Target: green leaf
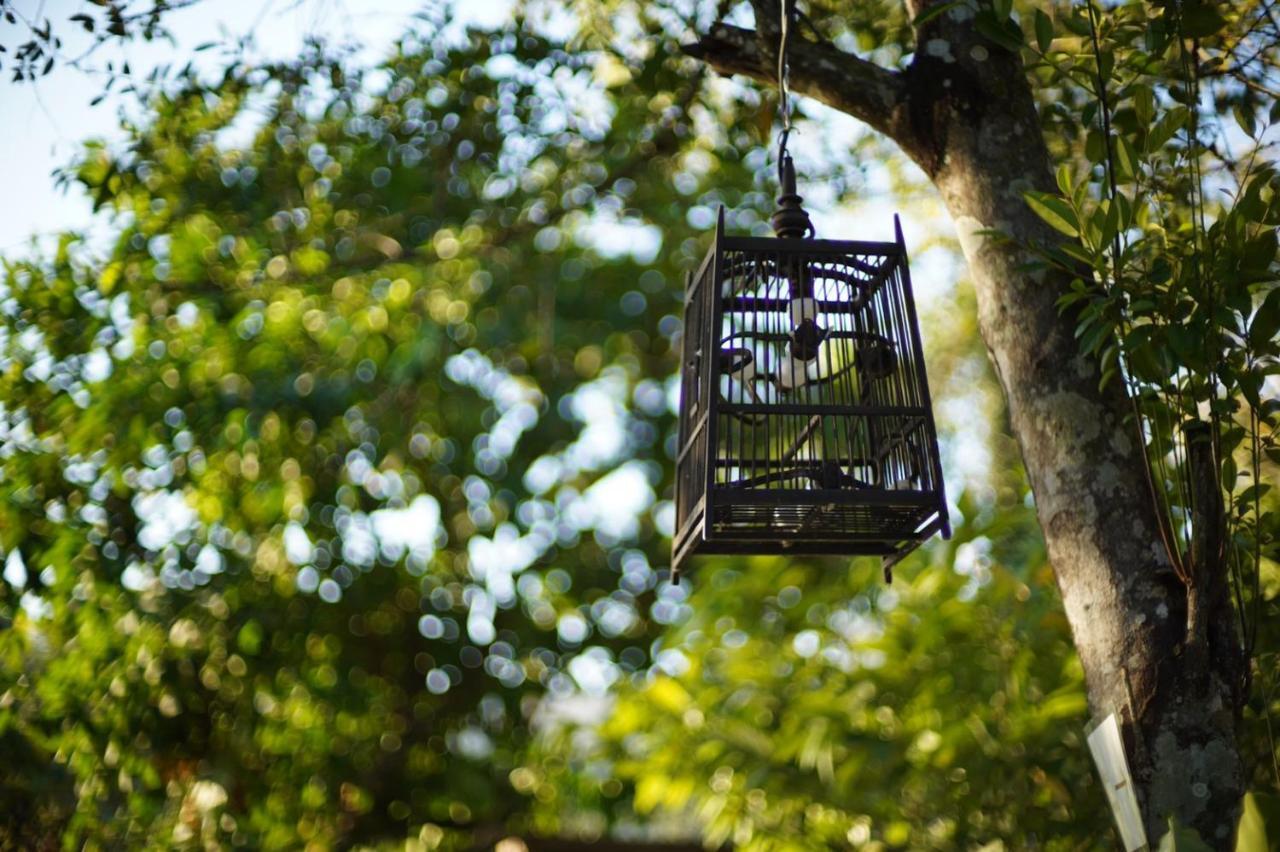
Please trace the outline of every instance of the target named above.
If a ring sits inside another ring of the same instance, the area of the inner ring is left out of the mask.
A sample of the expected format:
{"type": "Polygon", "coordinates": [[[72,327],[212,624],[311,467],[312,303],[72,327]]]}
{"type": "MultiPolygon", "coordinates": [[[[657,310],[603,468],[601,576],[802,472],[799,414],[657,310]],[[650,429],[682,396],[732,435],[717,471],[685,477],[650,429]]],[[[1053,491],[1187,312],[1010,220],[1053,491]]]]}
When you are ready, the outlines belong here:
{"type": "Polygon", "coordinates": [[[998,19],[992,11],[983,9],[974,18],[975,29],[983,36],[995,44],[1011,52],[1019,52],[1023,46],[1024,40],[1021,28],[1008,19],[998,19]]]}
{"type": "Polygon", "coordinates": [[[1126,135],[1117,135],[1114,140],[1114,158],[1118,180],[1130,181],[1138,172],[1138,157],[1126,135]]]}
{"type": "Polygon", "coordinates": [[[1199,1],[1199,3],[1188,3],[1183,7],[1180,30],[1183,38],[1203,38],[1214,34],[1224,27],[1227,22],[1214,6],[1199,1]]]}
{"type": "Polygon", "coordinates": [[[1104,50],[1097,55],[1097,64],[1098,72],[1103,79],[1111,79],[1115,63],[1115,56],[1113,51],[1109,50],[1104,50]]]}
{"type": "Polygon", "coordinates": [[[1057,301],[1057,306],[1060,310],[1064,309],[1077,302],[1087,297],[1087,294],[1079,292],[1069,292],[1059,297],[1057,301]]]}
{"type": "Polygon", "coordinates": [[[1025,192],[1023,196],[1027,203],[1038,216],[1048,224],[1060,232],[1071,237],[1079,237],[1079,222],[1075,212],[1064,199],[1047,193],[1035,192],[1025,192]]]}
{"type": "Polygon", "coordinates": [[[1233,106],[1233,114],[1239,127],[1242,129],[1245,134],[1251,138],[1256,138],[1257,127],[1254,112],[1251,107],[1238,103],[1233,106]]]}
{"type": "Polygon", "coordinates": [[[1061,720],[1078,718],[1087,712],[1087,701],[1085,697],[1080,691],[1073,689],[1062,689],[1050,695],[1046,696],[1039,702],[1034,714],[1038,721],[1047,722],[1056,722],[1061,720]]]}
{"type": "Polygon", "coordinates": [[[246,654],[255,655],[259,653],[262,644],[263,632],[260,624],[255,620],[248,620],[241,628],[237,636],[237,645],[240,651],[246,654]]]}
{"type": "Polygon", "coordinates": [[[1065,243],[1058,247],[1062,253],[1073,260],[1086,265],[1092,268],[1096,268],[1105,265],[1105,257],[1097,256],[1090,253],[1081,245],[1074,243],[1065,243]]]}
{"type": "Polygon", "coordinates": [[[1199,834],[1195,830],[1180,826],[1174,817],[1170,817],[1168,823],[1168,830],[1159,841],[1158,852],[1212,852],[1211,847],[1204,843],[1199,834]]]}
{"type": "Polygon", "coordinates": [[[1036,8],[1035,13],[1034,22],[1037,45],[1042,53],[1047,53],[1051,46],[1053,39],[1053,25],[1052,20],[1042,9],[1036,8]]]}
{"type": "Polygon", "coordinates": [[[1185,365],[1193,369],[1201,369],[1204,365],[1203,340],[1185,323],[1175,323],[1168,327],[1168,341],[1174,355],[1185,365]]]}
{"type": "Polygon", "coordinates": [[[1091,218],[1091,224],[1098,232],[1098,245],[1103,246],[1109,246],[1118,232],[1119,220],[1119,205],[1104,200],[1098,207],[1091,218]]]}
{"type": "Polygon", "coordinates": [[[1255,313],[1251,321],[1249,329],[1249,342],[1252,347],[1259,348],[1274,341],[1280,329],[1280,286],[1270,291],[1255,313]]]}
{"type": "Polygon", "coordinates": [[[662,800],[668,781],[666,777],[655,774],[646,774],[639,779],[633,799],[633,805],[638,813],[647,813],[653,810],[662,800]]]}
{"type": "Polygon", "coordinates": [[[1090,33],[1090,26],[1088,17],[1081,6],[1075,6],[1071,13],[1059,19],[1065,28],[1077,36],[1082,36],[1087,37],[1090,33]]]}
{"type": "Polygon", "coordinates": [[[1122,193],[1118,193],[1114,200],[1119,210],[1119,230],[1124,231],[1131,227],[1133,223],[1133,206],[1131,201],[1122,193]]]}
{"type": "Polygon", "coordinates": [[[1144,34],[1144,45],[1149,53],[1156,57],[1160,57],[1168,43],[1168,37],[1164,19],[1159,17],[1150,20],[1144,34]]]}
{"type": "Polygon", "coordinates": [[[1069,162],[1065,162],[1060,165],[1056,171],[1056,182],[1061,194],[1065,197],[1070,197],[1073,187],[1071,167],[1069,162]]]}
{"type": "Polygon", "coordinates": [[[1012,0],[993,0],[992,4],[993,10],[998,19],[1002,22],[1009,19],[1012,13],[1012,0]]]}
{"type": "Polygon", "coordinates": [[[952,0],[952,2],[943,3],[926,8],[912,20],[912,26],[917,29],[937,17],[958,6],[965,5],[965,0],[952,0]]]}
{"type": "Polygon", "coordinates": [[[1185,126],[1188,114],[1186,107],[1179,105],[1170,109],[1156,124],[1148,133],[1145,147],[1148,152],[1153,152],[1161,148],[1181,129],[1185,126]]]}
{"type": "Polygon", "coordinates": [[[1132,96],[1135,113],[1145,130],[1155,116],[1155,100],[1153,91],[1148,85],[1138,84],[1133,87],[1132,96]]]}
{"type": "Polygon", "coordinates": [[[1280,801],[1274,796],[1249,792],[1243,798],[1243,808],[1237,829],[1235,852],[1265,852],[1271,848],[1267,841],[1270,834],[1280,840],[1280,801]],[[1269,825],[1272,831],[1266,830],[1269,825]]]}
{"type": "Polygon", "coordinates": [[[1167,377],[1167,373],[1163,370],[1153,350],[1150,346],[1145,345],[1130,352],[1128,356],[1129,367],[1137,378],[1145,382],[1154,383],[1162,382],[1167,377]]]}
{"type": "Polygon", "coordinates": [[[657,704],[669,712],[678,714],[683,712],[689,705],[691,700],[689,694],[677,680],[669,677],[658,677],[648,689],[649,697],[657,704]]]}
{"type": "Polygon", "coordinates": [[[1090,130],[1086,137],[1085,153],[1090,162],[1096,164],[1104,163],[1107,157],[1106,140],[1100,131],[1094,130],[1090,130]]]}
{"type": "Polygon", "coordinates": [[[1262,401],[1260,397],[1261,389],[1265,381],[1265,375],[1255,369],[1239,377],[1239,384],[1240,390],[1246,400],[1253,409],[1258,410],[1262,409],[1262,401]]]}
{"type": "Polygon", "coordinates": [[[1235,501],[1238,506],[1248,507],[1254,505],[1256,501],[1261,500],[1268,492],[1272,490],[1272,485],[1268,483],[1258,483],[1247,488],[1238,495],[1235,501]]]}
{"type": "Polygon", "coordinates": [[[1235,477],[1239,475],[1239,469],[1235,467],[1235,459],[1228,455],[1222,456],[1222,486],[1228,493],[1235,488],[1235,477]]]}
{"type": "Polygon", "coordinates": [[[1257,271],[1266,271],[1276,259],[1277,249],[1277,235],[1275,229],[1266,229],[1256,237],[1246,242],[1240,260],[1240,264],[1243,269],[1257,271]]]}
{"type": "Polygon", "coordinates": [[[1088,180],[1081,180],[1073,190],[1071,196],[1071,200],[1075,209],[1082,209],[1084,206],[1089,193],[1090,184],[1088,180]]]}
{"type": "Polygon", "coordinates": [[[1098,323],[1086,334],[1081,337],[1080,342],[1081,350],[1086,353],[1093,353],[1099,350],[1105,342],[1110,339],[1112,332],[1112,328],[1108,325],[1104,323],[1098,323]]]}
{"type": "Polygon", "coordinates": [[[1267,216],[1269,205],[1262,197],[1263,191],[1269,187],[1273,175],[1270,170],[1264,169],[1252,177],[1248,182],[1236,205],[1236,210],[1250,222],[1263,222],[1267,216]]]}

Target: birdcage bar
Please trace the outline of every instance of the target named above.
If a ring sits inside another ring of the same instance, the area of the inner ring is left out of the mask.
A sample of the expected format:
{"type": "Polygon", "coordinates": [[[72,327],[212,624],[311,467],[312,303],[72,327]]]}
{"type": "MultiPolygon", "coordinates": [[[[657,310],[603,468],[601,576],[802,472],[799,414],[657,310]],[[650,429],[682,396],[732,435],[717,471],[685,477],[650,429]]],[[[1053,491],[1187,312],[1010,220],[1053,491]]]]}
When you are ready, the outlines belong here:
{"type": "Polygon", "coordinates": [[[727,251],[773,255],[833,255],[845,258],[852,256],[854,260],[852,265],[856,267],[865,264],[857,256],[868,256],[880,259],[900,256],[905,252],[898,242],[839,240],[813,238],[757,237],[725,234],[723,238],[723,249],[727,251]]]}
{"type": "Polygon", "coordinates": [[[780,403],[776,404],[760,403],[727,403],[721,402],[718,410],[724,414],[765,414],[858,415],[907,415],[926,417],[928,413],[924,407],[917,406],[817,404],[813,405],[780,403]]]}
{"type": "Polygon", "coordinates": [[[902,233],[897,229],[894,242],[738,237],[725,234],[722,210],[713,247],[686,288],[673,565],[679,570],[695,553],[793,553],[876,554],[895,561],[937,531],[950,535],[937,441],[902,233]]]}

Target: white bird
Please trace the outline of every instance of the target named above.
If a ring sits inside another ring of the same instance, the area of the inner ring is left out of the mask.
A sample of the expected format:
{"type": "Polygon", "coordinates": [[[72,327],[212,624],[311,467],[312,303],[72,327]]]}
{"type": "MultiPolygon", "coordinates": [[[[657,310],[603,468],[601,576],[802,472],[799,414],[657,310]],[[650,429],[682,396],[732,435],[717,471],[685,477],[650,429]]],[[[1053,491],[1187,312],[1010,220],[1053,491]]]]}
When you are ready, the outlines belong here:
{"type": "Polygon", "coordinates": [[[743,347],[731,347],[720,351],[720,375],[729,381],[723,389],[723,394],[727,400],[735,402],[745,402],[745,398],[734,399],[733,384],[741,386],[751,397],[751,401],[758,403],[762,401],[754,383],[760,375],[760,370],[754,354],[750,349],[743,347]]]}
{"type": "Polygon", "coordinates": [[[811,383],[826,381],[849,370],[853,365],[854,354],[851,347],[838,345],[829,337],[830,331],[818,324],[819,306],[817,299],[808,296],[790,300],[789,315],[793,329],[777,371],[776,381],[781,390],[790,391],[811,383]]]}

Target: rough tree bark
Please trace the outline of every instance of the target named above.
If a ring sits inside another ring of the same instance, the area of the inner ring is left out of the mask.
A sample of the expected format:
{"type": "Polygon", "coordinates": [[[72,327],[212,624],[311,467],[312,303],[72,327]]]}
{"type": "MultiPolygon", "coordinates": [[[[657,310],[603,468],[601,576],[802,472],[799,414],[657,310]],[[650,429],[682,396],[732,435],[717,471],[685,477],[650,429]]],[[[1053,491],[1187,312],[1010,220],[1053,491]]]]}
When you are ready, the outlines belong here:
{"type": "MultiPolygon", "coordinates": [[[[1117,381],[1099,391],[1099,364],[1078,352],[1073,317],[1062,315],[1054,304],[1068,282],[1052,273],[1026,271],[1031,258],[1018,244],[1063,239],[1031,213],[1021,194],[1028,189],[1054,191],[1050,160],[1021,58],[977,34],[971,10],[962,3],[918,28],[914,58],[903,72],[890,71],[829,45],[792,36],[789,58],[792,88],[858,118],[891,139],[931,177],[955,223],[977,293],[980,328],[1006,396],[1012,424],[1032,484],[1038,514],[1086,677],[1090,709],[1100,717],[1115,711],[1121,722],[1150,841],[1163,835],[1169,815],[1194,828],[1215,848],[1228,848],[1245,779],[1235,738],[1244,668],[1220,565],[1200,565],[1196,620],[1210,629],[1188,631],[1188,588],[1174,572],[1160,537],[1140,443],[1127,415],[1132,409],[1117,381]],[[992,240],[981,232],[996,228],[1015,238],[1012,242],[992,240]]],[[[719,23],[686,51],[724,74],[742,74],[766,83],[774,83],[778,10],[776,0],[754,0],[761,33],[719,23]]],[[[912,17],[940,0],[906,0],[912,17]]]]}

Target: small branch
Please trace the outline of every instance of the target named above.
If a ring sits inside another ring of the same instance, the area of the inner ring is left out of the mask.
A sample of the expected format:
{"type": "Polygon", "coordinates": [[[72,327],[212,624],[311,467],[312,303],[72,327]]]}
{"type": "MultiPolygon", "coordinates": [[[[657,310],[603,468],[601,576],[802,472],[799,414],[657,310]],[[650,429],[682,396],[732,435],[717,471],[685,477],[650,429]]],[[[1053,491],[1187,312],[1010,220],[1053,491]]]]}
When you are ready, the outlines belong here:
{"type": "MultiPolygon", "coordinates": [[[[907,87],[899,74],[826,44],[804,40],[793,35],[788,47],[791,89],[853,116],[905,146],[908,129],[903,117],[907,87]]],[[[682,48],[688,56],[704,61],[722,75],[740,74],[766,84],[777,84],[774,50],[763,47],[761,35],[754,31],[718,22],[696,42],[682,48]]]]}
{"type": "Polygon", "coordinates": [[[1193,421],[1183,426],[1188,457],[1187,476],[1191,500],[1191,538],[1187,562],[1189,576],[1186,649],[1189,654],[1201,657],[1207,664],[1209,652],[1208,627],[1212,600],[1225,590],[1215,586],[1226,581],[1224,570],[1225,512],[1216,457],[1214,453],[1210,426],[1198,421],[1193,421]]]}

